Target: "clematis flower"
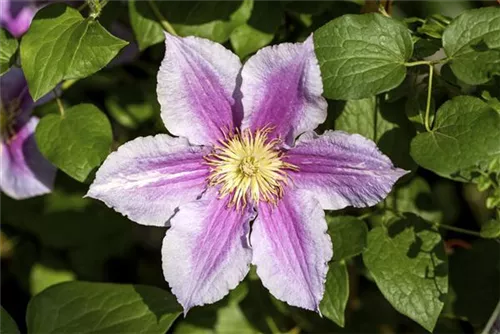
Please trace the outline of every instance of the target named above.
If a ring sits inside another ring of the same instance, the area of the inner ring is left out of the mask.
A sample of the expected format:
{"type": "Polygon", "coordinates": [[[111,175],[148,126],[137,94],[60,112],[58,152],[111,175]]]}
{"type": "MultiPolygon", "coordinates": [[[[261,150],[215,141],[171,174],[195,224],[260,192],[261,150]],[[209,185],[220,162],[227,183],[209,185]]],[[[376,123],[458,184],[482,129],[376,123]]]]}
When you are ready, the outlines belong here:
{"type": "Polygon", "coordinates": [[[29,93],[27,84],[21,69],[15,67],[0,77],[0,91],[1,99],[0,114],[1,134],[0,151],[1,155],[0,168],[0,190],[9,196],[16,199],[23,199],[48,193],[52,190],[55,178],[56,168],[42,156],[37,147],[34,137],[34,132],[39,120],[31,114],[34,103],[29,93]]]}
{"type": "Polygon", "coordinates": [[[327,104],[322,95],[322,82],[311,36],[303,43],[278,45],[262,49],[242,66],[238,58],[221,45],[195,37],[180,38],[166,34],[166,54],[159,71],[157,91],[164,125],[175,137],[164,134],[136,139],[125,144],[109,156],[99,170],[87,196],[98,199],[140,224],[156,226],[171,226],[164,239],[162,250],[163,273],[174,293],[186,312],[192,307],[214,302],[222,298],[247,275],[251,263],[255,265],[263,284],[278,299],[306,309],[319,311],[332,248],[323,210],[336,210],[351,205],[357,207],[374,205],[387,195],[396,180],[406,172],[394,167],[389,158],[383,155],[373,142],[359,135],[330,131],[319,136],[312,131],[326,119],[327,104]]]}

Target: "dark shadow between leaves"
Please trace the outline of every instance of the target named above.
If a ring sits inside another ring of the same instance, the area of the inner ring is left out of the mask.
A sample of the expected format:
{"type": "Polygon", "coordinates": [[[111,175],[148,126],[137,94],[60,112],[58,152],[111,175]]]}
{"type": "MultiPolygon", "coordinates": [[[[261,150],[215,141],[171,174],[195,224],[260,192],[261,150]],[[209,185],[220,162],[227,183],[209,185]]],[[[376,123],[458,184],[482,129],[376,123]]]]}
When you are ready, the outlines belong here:
{"type": "MultiPolygon", "coordinates": [[[[199,25],[215,21],[228,21],[231,19],[231,15],[242,5],[242,1],[161,1],[155,1],[156,4],[164,17],[172,24],[195,25],[199,25]]],[[[150,20],[155,21],[157,20],[152,11],[147,1],[136,1],[136,8],[140,15],[150,20]]]]}
{"type": "Polygon", "coordinates": [[[148,308],[156,317],[157,323],[161,321],[163,316],[167,315],[171,315],[182,312],[182,308],[176,301],[175,297],[172,295],[170,299],[160,298],[160,293],[159,295],[156,291],[152,291],[151,287],[142,285],[133,285],[134,289],[141,298],[144,303],[148,308]]]}

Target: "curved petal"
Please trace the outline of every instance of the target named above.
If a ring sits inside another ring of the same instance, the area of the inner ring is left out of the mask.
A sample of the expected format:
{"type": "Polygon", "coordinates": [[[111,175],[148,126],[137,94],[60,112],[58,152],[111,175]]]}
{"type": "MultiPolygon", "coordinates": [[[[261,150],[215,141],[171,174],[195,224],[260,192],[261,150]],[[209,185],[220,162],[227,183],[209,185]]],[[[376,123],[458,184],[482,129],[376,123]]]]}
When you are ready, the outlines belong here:
{"type": "Polygon", "coordinates": [[[257,267],[257,273],[261,279],[263,284],[275,297],[292,305],[319,312],[319,304],[323,296],[328,264],[333,254],[330,237],[327,233],[327,226],[324,212],[317,201],[308,192],[300,192],[288,187],[283,198],[275,206],[266,202],[260,202],[258,209],[258,215],[252,229],[251,238],[251,244],[254,252],[252,261],[257,267]]]}
{"type": "Polygon", "coordinates": [[[36,6],[34,1],[19,1],[12,0],[8,1],[2,1],[2,7],[0,11],[0,20],[2,27],[5,27],[14,37],[18,38],[22,36],[28,29],[35,14],[37,10],[36,6]]]}
{"type": "Polygon", "coordinates": [[[141,137],[122,145],[117,151],[110,154],[97,172],[96,177],[89,189],[87,196],[100,200],[137,223],[146,225],[165,226],[179,205],[195,200],[206,189],[206,179],[209,173],[208,167],[204,163],[203,156],[209,152],[209,148],[190,146],[185,138],[176,138],[164,134],[151,137],[141,137]]]}
{"type": "Polygon", "coordinates": [[[242,101],[244,112],[242,128],[249,128],[254,131],[265,126],[275,127],[271,137],[281,136],[290,145],[298,134],[314,129],[326,120],[327,110],[326,100],[322,97],[323,89],[318,62],[314,52],[312,35],[303,43],[290,44],[290,42],[264,48],[246,62],[242,71],[242,101]]]}
{"type": "Polygon", "coordinates": [[[191,307],[216,302],[222,298],[242,280],[248,272],[251,259],[251,250],[248,244],[249,222],[253,217],[253,210],[248,208],[244,212],[235,210],[234,207],[228,208],[228,197],[219,200],[216,189],[210,188],[200,200],[182,206],[171,222],[171,228],[167,231],[163,244],[162,252],[164,276],[186,313],[191,307]]]}
{"type": "Polygon", "coordinates": [[[340,131],[328,131],[319,137],[313,133],[308,133],[299,138],[297,145],[288,152],[284,160],[297,166],[299,170],[290,174],[293,181],[298,187],[312,191],[321,204],[323,209],[334,210],[340,209],[350,205],[357,207],[371,206],[385,198],[390,191],[395,182],[408,172],[394,166],[388,157],[381,153],[374,142],[356,134],[350,134],[340,131]]]}
{"type": "Polygon", "coordinates": [[[7,142],[1,142],[1,173],[0,186],[1,190],[14,199],[23,199],[45,194],[51,192],[53,187],[56,172],[56,168],[42,156],[37,147],[34,137],[34,132],[39,120],[33,116],[28,122],[23,125],[15,135],[7,142]]]}
{"type": "Polygon", "coordinates": [[[233,114],[232,110],[236,102],[233,97],[237,83],[237,78],[241,65],[239,58],[221,45],[202,38],[194,37],[179,38],[166,33],[166,53],[158,74],[158,84],[157,89],[158,99],[161,106],[161,115],[167,129],[173,134],[186,137],[193,144],[202,144],[213,143],[223,138],[223,130],[228,131],[233,129],[233,114]]]}

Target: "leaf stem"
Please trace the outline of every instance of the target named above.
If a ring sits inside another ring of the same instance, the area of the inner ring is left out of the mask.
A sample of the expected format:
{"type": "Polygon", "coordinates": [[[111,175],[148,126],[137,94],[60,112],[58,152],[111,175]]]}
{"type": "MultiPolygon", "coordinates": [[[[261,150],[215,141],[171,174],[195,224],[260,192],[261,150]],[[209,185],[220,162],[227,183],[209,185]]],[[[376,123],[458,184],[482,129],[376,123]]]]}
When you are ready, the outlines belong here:
{"type": "Polygon", "coordinates": [[[433,65],[429,63],[429,73],[428,86],[427,99],[425,117],[424,123],[425,121],[425,127],[427,131],[428,132],[432,131],[431,130],[429,118],[431,102],[432,94],[432,87],[433,77],[434,67],[433,65]]]}
{"type": "Polygon", "coordinates": [[[422,61],[418,61],[406,63],[403,64],[407,67],[412,67],[422,65],[428,65],[432,63],[430,61],[426,61],[424,60],[422,61]]]}
{"type": "Polygon", "coordinates": [[[436,223],[434,224],[437,228],[441,228],[444,229],[461,233],[470,235],[472,236],[481,237],[480,233],[478,232],[465,229],[452,226],[444,224],[440,224],[436,223]]]}
{"type": "Polygon", "coordinates": [[[53,91],[58,107],[60,113],[62,118],[66,117],[65,116],[65,110],[63,104],[56,91],[54,89],[53,91]]]}
{"type": "Polygon", "coordinates": [[[175,36],[179,36],[178,35],[173,27],[165,18],[161,13],[155,2],[152,0],[148,0],[148,3],[155,16],[162,26],[164,30],[175,36]]]}

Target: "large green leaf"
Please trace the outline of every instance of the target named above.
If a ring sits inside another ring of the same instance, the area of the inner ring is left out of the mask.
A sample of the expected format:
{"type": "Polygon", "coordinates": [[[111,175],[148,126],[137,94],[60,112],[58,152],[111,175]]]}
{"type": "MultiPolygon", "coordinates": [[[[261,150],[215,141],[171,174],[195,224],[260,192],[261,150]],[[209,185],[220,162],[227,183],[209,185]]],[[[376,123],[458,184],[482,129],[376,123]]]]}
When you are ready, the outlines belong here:
{"type": "Polygon", "coordinates": [[[498,132],[500,128],[500,114],[491,108],[488,104],[477,98],[468,96],[459,96],[448,101],[439,108],[432,131],[418,134],[411,142],[411,156],[421,166],[445,177],[456,178],[460,171],[468,169],[481,163],[487,162],[500,153],[498,132]]]}
{"type": "Polygon", "coordinates": [[[18,42],[9,32],[2,28],[0,31],[0,75],[1,75],[8,71],[8,70],[14,62],[14,56],[16,53],[18,46],[18,42]]]}
{"type": "Polygon", "coordinates": [[[411,57],[413,46],[410,33],[406,27],[396,20],[374,13],[361,15],[345,15],[330,22],[316,31],[314,35],[315,48],[321,70],[324,86],[325,96],[334,99],[358,99],[368,97],[397,87],[404,79],[406,75],[405,63],[411,57]]]}
{"type": "Polygon", "coordinates": [[[492,7],[474,9],[466,11],[453,21],[445,30],[443,36],[443,46],[447,55],[451,60],[451,68],[453,72],[459,79],[468,84],[475,85],[485,83],[490,80],[492,76],[500,74],[500,8],[492,7]]]}
{"type": "Polygon", "coordinates": [[[96,107],[89,104],[81,104],[66,110],[64,115],[51,114],[42,118],[37,127],[35,136],[38,147],[44,156],[55,165],[72,177],[81,182],[85,181],[90,172],[100,164],[108,154],[112,141],[112,130],[108,118],[96,107]]]}
{"type": "Polygon", "coordinates": [[[34,100],[38,100],[63,80],[84,78],[98,71],[109,63],[127,43],[106,31],[98,22],[91,18],[84,19],[77,10],[62,4],[54,4],[43,8],[38,12],[32,22],[29,30],[23,37],[21,43],[21,62],[28,84],[31,95],[34,100]]]}
{"type": "Polygon", "coordinates": [[[324,296],[320,304],[320,309],[323,315],[330,319],[340,326],[344,328],[345,321],[344,314],[349,295],[349,284],[347,268],[345,263],[332,261],[329,265],[329,268],[326,280],[324,296]]]}
{"type": "Polygon", "coordinates": [[[402,111],[402,100],[394,103],[388,103],[383,101],[381,97],[373,97],[371,98],[356,100],[350,100],[346,102],[330,102],[331,106],[334,110],[332,114],[336,118],[334,122],[334,126],[336,130],[341,130],[352,133],[358,133],[376,142],[381,151],[385,154],[388,155],[396,166],[406,169],[412,169],[416,167],[414,162],[409,153],[410,141],[415,134],[415,130],[407,119],[402,111]]]}
{"type": "Polygon", "coordinates": [[[0,333],[5,334],[19,334],[20,332],[15,322],[5,309],[2,307],[0,307],[0,333]]]}
{"type": "Polygon", "coordinates": [[[448,288],[448,271],[447,260],[442,240],[438,231],[414,214],[407,214],[403,216],[396,216],[370,231],[368,237],[368,248],[363,254],[364,262],[384,296],[398,311],[414,320],[428,330],[432,331],[443,307],[448,288]]]}
{"type": "Polygon", "coordinates": [[[283,12],[282,5],[278,2],[254,1],[251,10],[251,15],[246,23],[236,28],[231,34],[230,38],[231,44],[236,54],[242,58],[243,58],[263,47],[269,44],[273,39],[275,34],[283,19],[283,12]]]}
{"type": "Polygon", "coordinates": [[[365,223],[361,220],[355,217],[349,216],[339,216],[333,217],[327,216],[328,228],[328,232],[332,240],[333,248],[333,257],[334,261],[339,261],[350,258],[359,254],[366,248],[367,236],[368,231],[365,223]]]}
{"type": "Polygon", "coordinates": [[[152,333],[164,334],[183,310],[177,303],[174,296],[168,292],[155,287],[140,285],[127,285],[76,281],[56,285],[43,291],[32,299],[28,306],[26,319],[29,333],[152,333]]]}

